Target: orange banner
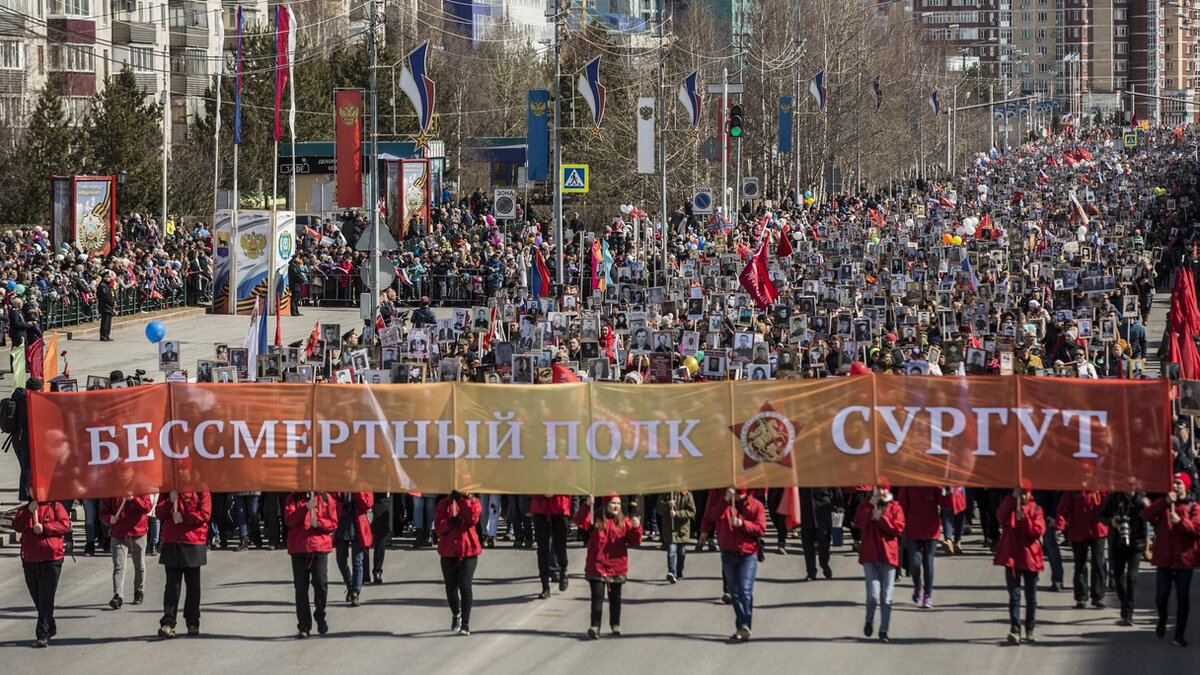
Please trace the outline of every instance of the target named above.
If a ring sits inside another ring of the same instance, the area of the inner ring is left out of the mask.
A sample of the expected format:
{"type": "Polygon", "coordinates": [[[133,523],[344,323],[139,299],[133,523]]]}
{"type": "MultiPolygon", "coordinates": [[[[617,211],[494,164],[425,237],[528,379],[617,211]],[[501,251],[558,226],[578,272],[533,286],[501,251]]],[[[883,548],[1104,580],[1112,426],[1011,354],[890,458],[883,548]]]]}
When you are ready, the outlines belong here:
{"type": "Polygon", "coordinates": [[[1170,412],[1167,380],[1088,380],[1033,377],[867,377],[646,386],[600,383],[526,386],[453,383],[399,385],[175,384],[90,392],[30,394],[34,485],[38,500],[142,494],[176,489],[220,492],[314,490],[597,494],[610,491],[638,494],[718,487],[842,486],[871,484],[884,475],[895,485],[1010,487],[1027,477],[1040,489],[1167,490],[1171,471],[1170,412]]]}

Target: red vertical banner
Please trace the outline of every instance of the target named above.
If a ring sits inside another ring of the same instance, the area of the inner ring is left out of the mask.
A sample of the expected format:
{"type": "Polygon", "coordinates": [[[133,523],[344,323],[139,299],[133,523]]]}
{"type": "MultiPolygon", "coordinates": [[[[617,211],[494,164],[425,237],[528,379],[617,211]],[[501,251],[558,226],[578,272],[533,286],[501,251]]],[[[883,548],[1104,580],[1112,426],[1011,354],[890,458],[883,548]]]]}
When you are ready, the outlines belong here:
{"type": "Polygon", "coordinates": [[[363,204],[362,159],[362,111],[363,91],[356,89],[335,89],[335,126],[337,193],[336,197],[338,208],[361,208],[363,204]]]}

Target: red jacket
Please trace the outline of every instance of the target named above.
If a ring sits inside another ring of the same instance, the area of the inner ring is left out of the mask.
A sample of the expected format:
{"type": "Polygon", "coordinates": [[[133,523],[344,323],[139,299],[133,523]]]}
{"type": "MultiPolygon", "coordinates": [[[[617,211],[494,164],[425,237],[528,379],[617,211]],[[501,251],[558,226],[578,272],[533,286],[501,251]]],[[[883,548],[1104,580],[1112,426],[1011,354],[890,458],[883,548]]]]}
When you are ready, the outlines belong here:
{"type": "Polygon", "coordinates": [[[1107,494],[1106,492],[1090,491],[1088,492],[1067,492],[1063,494],[1058,506],[1055,530],[1065,530],[1069,541],[1077,543],[1090,539],[1105,538],[1109,529],[1098,519],[1099,508],[1107,494]]]}
{"type": "Polygon", "coordinates": [[[480,556],[482,549],[476,526],[479,522],[482,509],[480,499],[461,497],[457,500],[452,500],[447,496],[438,501],[435,512],[434,529],[439,538],[437,548],[438,554],[443,557],[461,559],[480,556]],[[451,504],[457,504],[459,513],[455,516],[451,514],[451,504]]]}
{"type": "Polygon", "coordinates": [[[332,534],[337,528],[338,521],[336,500],[331,493],[317,493],[313,495],[315,506],[312,512],[316,514],[317,522],[315,528],[310,521],[309,498],[307,493],[293,492],[287,496],[284,511],[284,519],[288,528],[287,547],[288,554],[327,553],[333,550],[332,534]]]}
{"type": "Polygon", "coordinates": [[[174,507],[168,493],[161,495],[155,510],[155,516],[162,522],[161,544],[181,544],[204,545],[207,540],[207,533],[212,511],[210,493],[179,493],[178,508],[183,520],[177,525],[174,521],[172,515],[174,507]]]}
{"type": "Polygon", "coordinates": [[[111,538],[137,538],[148,533],[148,517],[151,507],[151,499],[149,495],[128,497],[122,507],[122,498],[110,498],[101,500],[99,516],[101,521],[105,524],[110,524],[111,517],[120,511],[120,516],[115,524],[110,525],[111,538]]]}
{"type": "Polygon", "coordinates": [[[373,536],[368,515],[373,505],[373,493],[367,492],[354,492],[351,499],[353,508],[344,498],[344,493],[337,493],[336,503],[338,517],[353,517],[359,545],[364,549],[373,545],[373,536]]]}
{"type": "Polygon", "coordinates": [[[953,509],[952,513],[957,514],[966,510],[967,506],[967,502],[964,488],[960,487],[947,487],[944,491],[939,500],[940,507],[946,509],[953,509]]]}
{"type": "Polygon", "coordinates": [[[571,502],[571,497],[566,495],[535,495],[531,497],[531,514],[536,515],[557,515],[570,516],[571,502]]]}
{"type": "Polygon", "coordinates": [[[1168,504],[1165,498],[1160,498],[1142,511],[1142,518],[1147,521],[1156,525],[1156,535],[1152,563],[1156,567],[1176,570],[1200,568],[1200,505],[1193,501],[1178,502],[1171,507],[1181,518],[1180,523],[1172,524],[1169,517],[1168,504]]]}
{"type": "Polygon", "coordinates": [[[899,567],[899,538],[905,527],[905,514],[903,508],[893,499],[887,503],[879,519],[872,518],[876,507],[868,501],[860,503],[854,518],[854,522],[861,532],[859,555],[859,564],[874,563],[885,563],[899,567]]]}
{"type": "Polygon", "coordinates": [[[33,531],[34,520],[27,506],[22,506],[17,512],[12,521],[12,529],[21,534],[21,557],[23,562],[48,562],[62,559],[64,537],[71,532],[70,518],[64,508],[58,501],[37,505],[37,520],[43,527],[43,531],[39,534],[33,531]]]}
{"type": "Polygon", "coordinates": [[[742,522],[737,528],[730,525],[731,505],[725,501],[724,490],[710,492],[701,526],[701,534],[708,535],[715,530],[721,549],[735,552],[743,555],[756,553],[758,549],[758,538],[764,535],[766,528],[765,510],[762,503],[756,498],[749,494],[735,506],[742,522]]]}
{"type": "Polygon", "coordinates": [[[575,514],[574,521],[581,529],[590,530],[584,574],[603,577],[623,577],[628,575],[628,547],[635,547],[641,544],[643,531],[642,526],[633,527],[630,519],[622,515],[623,524],[619,527],[612,519],[605,519],[603,528],[593,528],[590,506],[585,502],[575,514]]]}
{"type": "Polygon", "coordinates": [[[899,494],[899,501],[905,520],[904,536],[909,540],[936,540],[940,538],[941,526],[939,503],[942,497],[940,487],[901,487],[899,494]]]}
{"type": "Polygon", "coordinates": [[[1011,494],[1004,498],[997,512],[997,519],[1002,529],[1002,533],[997,545],[993,561],[995,565],[1014,568],[1018,570],[1039,572],[1044,569],[1042,538],[1046,531],[1046,526],[1043,511],[1033,498],[1020,507],[1024,517],[1018,521],[1016,517],[1017,501],[1011,494]]]}

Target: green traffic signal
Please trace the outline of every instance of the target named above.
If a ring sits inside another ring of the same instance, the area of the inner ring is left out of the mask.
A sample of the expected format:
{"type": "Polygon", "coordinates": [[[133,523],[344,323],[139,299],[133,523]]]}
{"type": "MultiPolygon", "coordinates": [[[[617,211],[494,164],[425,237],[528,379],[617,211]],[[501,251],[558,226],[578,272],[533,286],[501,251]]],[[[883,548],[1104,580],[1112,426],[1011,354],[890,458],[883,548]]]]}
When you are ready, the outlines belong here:
{"type": "Polygon", "coordinates": [[[729,113],[728,132],[730,137],[734,138],[738,138],[742,135],[743,117],[743,107],[739,104],[735,104],[730,107],[729,113]]]}

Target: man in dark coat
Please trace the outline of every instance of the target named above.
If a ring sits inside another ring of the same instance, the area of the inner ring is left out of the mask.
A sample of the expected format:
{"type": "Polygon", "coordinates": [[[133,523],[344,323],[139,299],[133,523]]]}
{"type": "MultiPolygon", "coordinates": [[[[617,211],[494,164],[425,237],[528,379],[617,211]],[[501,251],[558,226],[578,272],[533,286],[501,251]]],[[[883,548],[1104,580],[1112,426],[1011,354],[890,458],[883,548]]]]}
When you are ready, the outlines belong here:
{"type": "Polygon", "coordinates": [[[113,286],[114,276],[111,271],[106,271],[102,280],[97,285],[97,301],[100,318],[100,341],[112,341],[111,334],[112,319],[116,313],[116,298],[113,286]]]}
{"type": "Polygon", "coordinates": [[[844,495],[839,488],[799,488],[799,497],[801,512],[801,539],[804,553],[806,570],[806,581],[815,580],[818,561],[825,579],[833,578],[830,564],[830,550],[833,513],[845,511],[844,495]]]}

